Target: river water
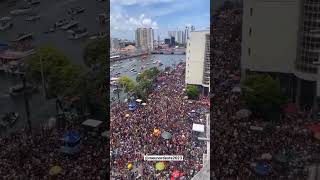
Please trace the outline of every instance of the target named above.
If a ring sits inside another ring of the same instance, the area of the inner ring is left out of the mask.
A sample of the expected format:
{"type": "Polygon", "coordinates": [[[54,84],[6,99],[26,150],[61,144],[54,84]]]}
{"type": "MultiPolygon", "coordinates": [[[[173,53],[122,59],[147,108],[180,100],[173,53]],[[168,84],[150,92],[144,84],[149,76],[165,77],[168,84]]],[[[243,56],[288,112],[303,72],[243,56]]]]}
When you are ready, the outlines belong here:
{"type": "MultiPolygon", "coordinates": [[[[78,6],[86,8],[85,12],[74,16],[74,19],[80,22],[79,26],[87,28],[89,33],[92,34],[106,30],[107,26],[101,26],[96,19],[98,14],[106,12],[107,6],[107,2],[102,3],[94,0],[42,0],[40,5],[34,7],[36,13],[41,16],[40,21],[30,22],[25,21],[27,15],[19,16],[12,16],[8,13],[12,10],[17,9],[24,1],[20,0],[15,7],[8,7],[6,1],[0,1],[0,17],[9,16],[13,17],[13,28],[9,30],[0,32],[0,43],[6,43],[11,40],[15,39],[18,33],[26,32],[30,32],[34,34],[34,43],[36,47],[44,45],[48,45],[56,47],[68,56],[75,64],[83,65],[82,52],[86,42],[86,40],[77,40],[73,41],[68,39],[69,34],[64,31],[58,31],[54,33],[44,34],[43,32],[48,30],[57,21],[64,18],[68,19],[70,18],[66,13],[69,8],[72,7],[78,6]]],[[[12,98],[8,93],[9,87],[22,83],[19,78],[8,75],[4,73],[0,73],[0,117],[5,113],[13,111],[18,112],[21,116],[20,120],[11,128],[6,130],[0,130],[0,134],[3,135],[21,128],[26,127],[26,120],[25,105],[23,97],[18,97],[12,98]]],[[[40,92],[29,97],[30,111],[30,117],[33,127],[38,127],[45,121],[56,114],[55,105],[54,101],[45,101],[40,91],[40,92]]]]}
{"type": "Polygon", "coordinates": [[[103,26],[98,23],[97,18],[98,14],[106,12],[106,0],[104,3],[98,2],[95,0],[42,0],[40,6],[34,6],[34,12],[41,16],[40,21],[30,22],[25,21],[27,15],[15,16],[11,16],[9,12],[17,8],[24,1],[20,0],[18,5],[15,7],[7,7],[6,1],[0,1],[0,17],[9,16],[13,17],[13,28],[9,30],[2,32],[0,30],[0,42],[6,42],[15,39],[18,34],[24,32],[29,32],[34,33],[34,43],[36,46],[49,45],[54,46],[62,51],[76,63],[79,64],[83,64],[82,51],[85,45],[85,40],[68,40],[69,33],[60,30],[54,33],[44,34],[44,31],[46,31],[51,27],[59,20],[66,18],[67,19],[72,18],[67,14],[67,10],[72,7],[76,7],[77,6],[86,8],[85,12],[74,16],[75,20],[79,21],[79,26],[87,28],[89,34],[92,34],[106,30],[108,26],[103,26]]]}
{"type": "MultiPolygon", "coordinates": [[[[149,56],[144,60],[140,57],[133,58],[120,61],[116,62],[110,63],[110,68],[111,66],[110,73],[111,77],[113,77],[117,76],[117,73],[121,73],[118,76],[127,76],[135,81],[136,78],[139,72],[141,72],[147,69],[149,69],[153,67],[157,67],[158,69],[163,70],[168,66],[169,67],[173,67],[179,63],[181,62],[185,62],[185,55],[164,55],[160,54],[158,55],[151,55],[149,56]],[[159,65],[152,63],[157,60],[160,61],[163,65],[161,66],[157,66],[159,65]],[[132,72],[130,71],[133,67],[137,72],[132,72]],[[145,67],[142,70],[141,67],[145,67]],[[116,67],[112,66],[116,65],[116,67]],[[113,71],[111,70],[114,69],[113,71]]],[[[112,91],[115,87],[110,86],[110,100],[113,98],[117,100],[117,94],[112,92],[112,91]]],[[[120,100],[124,100],[126,98],[126,94],[122,92],[120,94],[120,100]]]]}

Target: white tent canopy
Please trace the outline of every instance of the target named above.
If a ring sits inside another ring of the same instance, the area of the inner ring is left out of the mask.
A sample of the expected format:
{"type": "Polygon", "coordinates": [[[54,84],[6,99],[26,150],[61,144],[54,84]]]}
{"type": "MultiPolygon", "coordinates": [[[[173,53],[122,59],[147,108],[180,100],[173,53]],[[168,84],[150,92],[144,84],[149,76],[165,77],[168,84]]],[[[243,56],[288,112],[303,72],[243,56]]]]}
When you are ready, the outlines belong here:
{"type": "Polygon", "coordinates": [[[90,119],[88,119],[82,123],[82,125],[91,127],[95,128],[101,125],[102,123],[102,121],[90,119]]]}
{"type": "Polygon", "coordinates": [[[205,128],[205,126],[201,124],[197,124],[193,123],[193,125],[192,130],[198,132],[204,132],[205,128]]]}

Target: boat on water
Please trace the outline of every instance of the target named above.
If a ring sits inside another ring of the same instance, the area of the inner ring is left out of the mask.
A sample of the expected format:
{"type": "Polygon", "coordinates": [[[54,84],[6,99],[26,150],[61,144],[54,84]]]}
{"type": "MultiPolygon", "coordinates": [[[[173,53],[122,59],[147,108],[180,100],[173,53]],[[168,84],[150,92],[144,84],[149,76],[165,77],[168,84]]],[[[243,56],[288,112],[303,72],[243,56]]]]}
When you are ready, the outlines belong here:
{"type": "Polygon", "coordinates": [[[2,17],[0,20],[0,31],[4,31],[9,29],[13,27],[12,18],[10,17],[2,17]]]}
{"type": "Polygon", "coordinates": [[[85,12],[85,8],[79,7],[73,7],[75,8],[71,8],[68,10],[68,14],[75,15],[85,12]]]}
{"type": "Polygon", "coordinates": [[[105,32],[99,32],[95,34],[94,34],[89,37],[90,40],[101,39],[106,38],[107,37],[107,33],[105,32]]]}
{"type": "Polygon", "coordinates": [[[13,15],[22,15],[27,14],[31,12],[32,12],[33,9],[29,6],[24,6],[26,7],[23,7],[10,11],[10,14],[13,15]]]}
{"type": "Polygon", "coordinates": [[[53,28],[50,28],[46,31],[43,32],[47,34],[49,33],[52,33],[56,31],[56,28],[54,26],[53,28]]]}
{"type": "Polygon", "coordinates": [[[4,128],[11,127],[13,126],[20,117],[19,113],[15,112],[8,112],[10,113],[6,113],[1,119],[0,123],[0,127],[4,128]]]}
{"type": "Polygon", "coordinates": [[[15,42],[19,42],[20,41],[33,39],[33,34],[31,33],[19,33],[16,39],[12,41],[15,42]]]}
{"type": "Polygon", "coordinates": [[[111,81],[110,84],[112,86],[117,86],[118,85],[117,81],[111,81]]]}
{"type": "Polygon", "coordinates": [[[39,0],[28,0],[28,3],[31,5],[38,5],[42,2],[39,0]]]}
{"type": "Polygon", "coordinates": [[[86,28],[84,28],[75,30],[74,31],[69,37],[69,39],[76,40],[76,39],[80,39],[87,36],[88,34],[88,32],[86,28]]]}
{"type": "Polygon", "coordinates": [[[62,26],[61,25],[61,29],[65,30],[69,30],[69,29],[74,27],[78,25],[80,23],[77,21],[72,20],[72,21],[69,22],[69,23],[62,26]]]}
{"type": "Polygon", "coordinates": [[[22,84],[20,84],[9,88],[9,94],[12,96],[18,96],[23,94],[24,92],[25,90],[25,92],[29,94],[34,92],[38,89],[37,88],[29,84],[26,85],[26,89],[24,90],[24,88],[22,84]]]}
{"type": "Polygon", "coordinates": [[[34,16],[30,16],[25,19],[27,21],[33,21],[40,20],[40,16],[38,15],[32,15],[34,16]]]}
{"type": "Polygon", "coordinates": [[[62,19],[58,21],[54,24],[54,27],[60,27],[68,24],[70,21],[66,19],[62,19]]]}

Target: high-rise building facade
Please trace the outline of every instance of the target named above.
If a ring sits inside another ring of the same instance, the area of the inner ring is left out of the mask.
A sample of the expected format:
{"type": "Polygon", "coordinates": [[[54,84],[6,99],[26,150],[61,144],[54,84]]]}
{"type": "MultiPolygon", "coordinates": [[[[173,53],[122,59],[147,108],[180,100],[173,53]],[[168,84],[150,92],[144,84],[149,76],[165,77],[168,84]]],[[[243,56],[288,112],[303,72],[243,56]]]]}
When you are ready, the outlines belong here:
{"type": "Polygon", "coordinates": [[[187,43],[186,58],[186,78],[185,80],[187,85],[195,85],[199,87],[202,91],[204,95],[208,95],[210,91],[210,32],[209,30],[205,30],[203,31],[193,31],[191,32],[191,36],[187,43]]]}
{"type": "Polygon", "coordinates": [[[176,30],[178,31],[169,31],[168,33],[169,37],[174,37],[176,42],[180,44],[186,44],[186,39],[184,38],[185,34],[185,32],[180,30],[176,30]]]}
{"type": "Polygon", "coordinates": [[[115,51],[116,50],[120,48],[120,40],[117,38],[113,38],[112,41],[112,47],[115,51]]]}
{"type": "Polygon", "coordinates": [[[320,78],[319,69],[320,47],[320,1],[314,0],[245,0],[243,6],[242,44],[241,70],[243,78],[251,72],[262,72],[269,73],[278,77],[284,90],[289,97],[299,105],[311,105],[315,108],[318,106],[317,97],[320,97],[320,78]]]}
{"type": "Polygon", "coordinates": [[[136,44],[137,48],[141,48],[141,49],[150,51],[154,50],[154,32],[152,28],[138,28],[136,31],[136,44]]]}

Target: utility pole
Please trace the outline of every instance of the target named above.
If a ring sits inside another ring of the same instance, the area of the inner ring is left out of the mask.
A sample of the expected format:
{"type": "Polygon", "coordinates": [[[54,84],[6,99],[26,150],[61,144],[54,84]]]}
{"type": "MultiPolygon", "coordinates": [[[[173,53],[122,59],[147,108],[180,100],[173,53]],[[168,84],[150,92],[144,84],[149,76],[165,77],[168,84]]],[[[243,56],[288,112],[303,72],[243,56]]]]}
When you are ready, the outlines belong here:
{"type": "Polygon", "coordinates": [[[40,58],[39,58],[41,69],[41,74],[42,82],[42,86],[43,94],[44,102],[46,102],[46,98],[47,98],[46,94],[45,83],[44,77],[43,66],[42,56],[40,52],[40,58]]]}
{"type": "Polygon", "coordinates": [[[23,85],[23,93],[25,104],[25,108],[27,117],[27,121],[29,130],[29,133],[32,134],[32,127],[30,118],[30,114],[29,103],[28,98],[26,92],[26,79],[25,75],[22,75],[23,85]]]}

